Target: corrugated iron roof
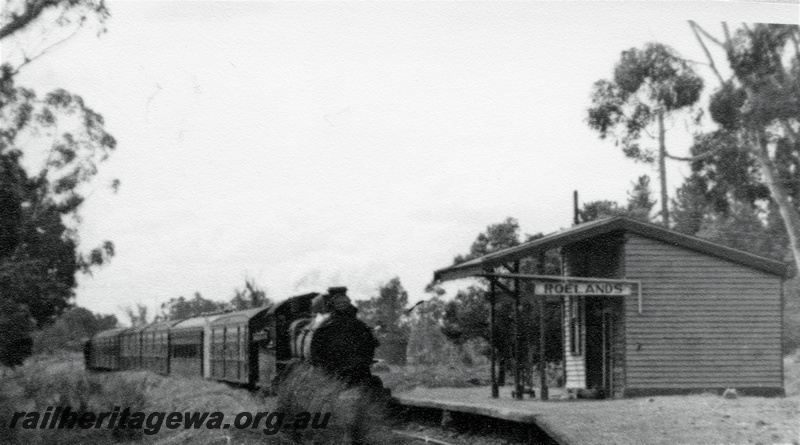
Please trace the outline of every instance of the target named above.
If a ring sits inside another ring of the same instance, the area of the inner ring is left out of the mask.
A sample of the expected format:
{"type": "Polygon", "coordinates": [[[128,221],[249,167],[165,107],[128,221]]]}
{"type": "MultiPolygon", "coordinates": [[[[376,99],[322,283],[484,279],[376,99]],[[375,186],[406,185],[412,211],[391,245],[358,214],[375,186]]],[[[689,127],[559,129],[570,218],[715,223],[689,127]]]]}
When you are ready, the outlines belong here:
{"type": "Polygon", "coordinates": [[[143,329],[143,332],[149,332],[167,330],[175,324],[179,322],[175,320],[168,320],[170,321],[157,322],[149,325],[143,329]]]}
{"type": "Polygon", "coordinates": [[[226,325],[231,324],[242,324],[247,322],[252,318],[261,313],[272,309],[273,305],[272,305],[262,307],[230,312],[223,314],[211,322],[212,326],[226,325]]]}
{"type": "Polygon", "coordinates": [[[171,330],[193,329],[202,328],[205,326],[206,321],[211,322],[226,314],[214,314],[212,315],[203,315],[186,319],[179,321],[171,327],[171,330]]]}
{"type": "Polygon", "coordinates": [[[117,335],[121,334],[129,329],[124,327],[122,328],[116,328],[100,332],[95,335],[94,338],[104,338],[117,336],[117,335]]]}
{"type": "Polygon", "coordinates": [[[621,216],[592,221],[558,231],[520,245],[495,252],[452,266],[434,271],[434,280],[444,281],[475,276],[489,271],[494,267],[548,250],[614,232],[628,232],[731,261],[751,268],[779,276],[789,277],[789,270],[786,263],[728,247],[696,237],[679,233],[654,224],[643,222],[621,216]]]}

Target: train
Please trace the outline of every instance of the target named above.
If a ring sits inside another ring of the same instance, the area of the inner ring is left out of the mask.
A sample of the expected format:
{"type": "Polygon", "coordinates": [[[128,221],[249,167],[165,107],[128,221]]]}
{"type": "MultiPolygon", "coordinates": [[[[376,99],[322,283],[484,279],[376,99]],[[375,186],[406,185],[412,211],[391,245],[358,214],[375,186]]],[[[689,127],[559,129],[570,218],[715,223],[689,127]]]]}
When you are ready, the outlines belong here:
{"type": "Polygon", "coordinates": [[[351,384],[362,384],[382,387],[379,379],[371,374],[369,369],[374,360],[375,349],[378,344],[369,328],[355,317],[355,308],[350,305],[344,287],[329,288],[327,294],[313,292],[291,297],[279,303],[252,309],[206,314],[188,319],[157,322],[143,327],[119,328],[98,333],[84,343],[85,367],[91,371],[149,370],[159,374],[206,378],[248,388],[274,391],[281,380],[297,363],[305,362],[329,372],[351,384]],[[345,301],[350,307],[344,316],[329,301],[345,301]]]}

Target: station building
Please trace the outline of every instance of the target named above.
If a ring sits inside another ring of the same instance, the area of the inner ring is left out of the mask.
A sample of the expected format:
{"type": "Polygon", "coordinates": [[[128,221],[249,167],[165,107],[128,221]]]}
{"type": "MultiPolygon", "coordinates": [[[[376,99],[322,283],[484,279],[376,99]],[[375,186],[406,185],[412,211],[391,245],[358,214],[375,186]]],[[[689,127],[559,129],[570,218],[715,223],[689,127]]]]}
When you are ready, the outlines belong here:
{"type": "MultiPolygon", "coordinates": [[[[566,390],[597,390],[609,398],[669,394],[682,394],[736,388],[740,393],[759,395],[783,395],[782,325],[783,313],[783,286],[789,272],[786,264],[669,230],[663,227],[622,217],[614,217],[578,225],[517,246],[436,271],[433,278],[438,281],[481,276],[491,282],[489,295],[494,315],[495,293],[501,291],[517,298],[517,312],[521,296],[520,283],[527,282],[526,289],[534,289],[533,298],[558,302],[561,306],[566,390]],[[553,248],[561,253],[563,276],[527,275],[518,273],[521,259],[539,257],[553,248]]],[[[493,395],[497,396],[494,356],[492,362],[493,395]]],[[[522,386],[517,375],[516,394],[521,397],[522,386]]]]}

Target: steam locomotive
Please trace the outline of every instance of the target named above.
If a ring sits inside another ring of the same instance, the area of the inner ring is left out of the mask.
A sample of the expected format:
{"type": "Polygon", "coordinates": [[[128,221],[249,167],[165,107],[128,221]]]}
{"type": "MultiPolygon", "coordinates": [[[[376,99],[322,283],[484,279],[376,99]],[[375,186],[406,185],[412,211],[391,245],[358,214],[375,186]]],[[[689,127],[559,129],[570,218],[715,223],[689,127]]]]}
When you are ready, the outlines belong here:
{"type": "Polygon", "coordinates": [[[305,361],[352,384],[377,384],[370,371],[377,343],[370,329],[355,317],[355,308],[332,304],[347,300],[345,288],[330,288],[328,294],[310,293],[292,297],[275,305],[245,310],[204,315],[183,320],[159,322],[143,327],[114,329],[98,333],[83,345],[86,369],[97,371],[145,369],[165,375],[197,376],[250,388],[273,388],[297,362],[305,361]]]}

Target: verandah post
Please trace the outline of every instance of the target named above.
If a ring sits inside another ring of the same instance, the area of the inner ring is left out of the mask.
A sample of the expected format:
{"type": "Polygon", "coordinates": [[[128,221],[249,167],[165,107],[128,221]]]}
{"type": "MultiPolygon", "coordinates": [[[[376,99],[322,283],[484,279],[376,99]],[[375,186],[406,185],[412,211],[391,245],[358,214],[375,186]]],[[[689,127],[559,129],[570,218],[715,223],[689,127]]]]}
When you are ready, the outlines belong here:
{"type": "MultiPolygon", "coordinates": [[[[515,398],[519,400],[523,400],[523,387],[521,371],[522,361],[520,334],[520,299],[521,295],[520,290],[520,278],[513,278],[514,286],[514,345],[515,367],[515,398]]],[[[519,273],[519,261],[515,261],[513,264],[513,273],[519,273]]]]}
{"type": "Polygon", "coordinates": [[[490,279],[490,318],[489,322],[490,328],[490,344],[491,366],[491,386],[492,398],[499,398],[499,389],[496,374],[496,352],[495,347],[496,343],[495,330],[495,310],[496,294],[495,279],[490,279]]]}
{"type": "MultiPolygon", "coordinates": [[[[546,379],[546,362],[545,327],[546,319],[544,313],[545,304],[544,303],[544,295],[537,296],[537,302],[539,314],[539,359],[538,368],[540,376],[540,388],[541,400],[549,400],[549,392],[546,379]]],[[[537,266],[537,272],[542,275],[545,273],[545,251],[540,251],[537,266]]]]}

